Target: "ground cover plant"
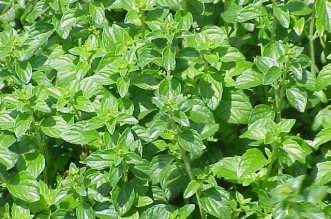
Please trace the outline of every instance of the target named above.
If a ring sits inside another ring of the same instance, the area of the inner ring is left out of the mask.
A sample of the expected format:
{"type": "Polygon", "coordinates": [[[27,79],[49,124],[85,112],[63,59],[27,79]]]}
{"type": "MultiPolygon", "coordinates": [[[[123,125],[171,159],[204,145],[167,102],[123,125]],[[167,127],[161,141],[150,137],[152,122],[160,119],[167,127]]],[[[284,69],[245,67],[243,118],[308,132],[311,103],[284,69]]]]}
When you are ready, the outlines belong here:
{"type": "Polygon", "coordinates": [[[23,1],[0,1],[0,218],[62,218],[94,219],[123,218],[164,219],[173,218],[278,218],[300,218],[323,219],[331,218],[331,60],[331,2],[327,0],[147,0],[53,0],[23,1]]]}

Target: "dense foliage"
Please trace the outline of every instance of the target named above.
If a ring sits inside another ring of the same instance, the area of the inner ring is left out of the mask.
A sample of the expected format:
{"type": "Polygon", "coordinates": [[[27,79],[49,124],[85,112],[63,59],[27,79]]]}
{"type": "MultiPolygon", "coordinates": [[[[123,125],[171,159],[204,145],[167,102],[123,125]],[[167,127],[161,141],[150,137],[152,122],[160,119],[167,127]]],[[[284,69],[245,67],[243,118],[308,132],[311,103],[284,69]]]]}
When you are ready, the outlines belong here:
{"type": "Polygon", "coordinates": [[[135,218],[149,219],[188,218],[294,218],[331,219],[331,54],[331,0],[107,0],[103,1],[91,0],[7,0],[0,3],[0,218],[76,218],[80,219],[135,218]]]}

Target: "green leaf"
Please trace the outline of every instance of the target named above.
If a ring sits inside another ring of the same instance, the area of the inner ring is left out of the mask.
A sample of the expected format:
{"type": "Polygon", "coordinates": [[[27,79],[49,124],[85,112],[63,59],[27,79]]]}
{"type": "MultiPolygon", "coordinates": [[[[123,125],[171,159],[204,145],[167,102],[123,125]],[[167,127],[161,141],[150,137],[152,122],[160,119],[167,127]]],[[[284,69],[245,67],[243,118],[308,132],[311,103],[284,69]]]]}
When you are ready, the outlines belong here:
{"type": "Polygon", "coordinates": [[[256,65],[260,71],[264,73],[265,74],[267,74],[268,70],[273,67],[279,67],[279,66],[278,62],[274,59],[269,57],[265,57],[257,56],[255,61],[256,65]]]}
{"type": "Polygon", "coordinates": [[[14,203],[11,209],[11,213],[13,218],[28,219],[32,219],[33,217],[34,216],[30,215],[30,209],[23,205],[24,207],[21,206],[16,204],[17,203],[14,203]]]}
{"type": "Polygon", "coordinates": [[[206,147],[203,144],[197,131],[193,130],[186,130],[178,134],[177,139],[178,144],[185,150],[189,152],[193,157],[197,157],[201,155],[203,151],[206,147]]]}
{"type": "Polygon", "coordinates": [[[143,219],[168,219],[170,214],[171,213],[167,210],[166,205],[162,204],[158,204],[151,207],[149,208],[141,214],[140,218],[143,219]]]}
{"type": "Polygon", "coordinates": [[[222,100],[219,106],[216,110],[219,117],[229,123],[238,124],[247,124],[248,122],[249,116],[253,108],[247,95],[241,91],[240,90],[228,89],[229,90],[224,90],[222,100]]]}
{"type": "Polygon", "coordinates": [[[300,112],[304,112],[306,108],[307,102],[307,94],[305,90],[305,89],[298,87],[292,87],[294,88],[290,88],[286,89],[286,95],[291,105],[295,108],[300,112]]]}
{"type": "Polygon", "coordinates": [[[30,127],[31,124],[33,119],[32,118],[30,115],[24,114],[19,114],[16,119],[15,124],[15,134],[17,138],[19,138],[23,136],[30,127]]]}
{"type": "Polygon", "coordinates": [[[243,180],[243,178],[257,171],[262,169],[268,162],[262,153],[259,149],[250,149],[241,157],[236,156],[234,157],[228,157],[224,158],[220,161],[217,163],[213,165],[212,170],[217,176],[232,180],[241,181],[243,180]]]}
{"type": "MultiPolygon", "coordinates": [[[[34,178],[36,178],[41,174],[45,167],[45,160],[43,155],[38,153],[27,153],[23,155],[18,159],[17,166],[18,170],[21,171],[25,170],[29,172],[34,178]]],[[[45,147],[47,147],[46,144],[45,147]]]]}
{"type": "Polygon", "coordinates": [[[241,178],[251,174],[263,168],[268,162],[265,157],[259,149],[250,149],[246,151],[246,152],[241,158],[239,165],[239,169],[238,174],[239,172],[239,177],[237,178],[241,178]]]}
{"type": "Polygon", "coordinates": [[[119,77],[117,80],[116,84],[118,89],[118,91],[120,95],[122,98],[125,97],[128,92],[130,84],[130,80],[126,79],[122,78],[124,77],[119,77]]]}
{"type": "Polygon", "coordinates": [[[328,128],[321,130],[316,136],[313,142],[313,147],[316,149],[318,149],[320,145],[321,145],[329,141],[331,141],[331,128],[328,128]]]}
{"type": "Polygon", "coordinates": [[[93,169],[100,170],[104,169],[109,168],[111,167],[114,161],[115,157],[115,152],[111,150],[108,150],[104,151],[98,151],[91,154],[82,162],[84,163],[93,169]]]}
{"type": "Polygon", "coordinates": [[[315,86],[316,90],[321,90],[325,88],[326,87],[331,84],[331,73],[330,75],[331,68],[331,64],[327,64],[329,65],[324,66],[317,76],[315,86]]]}
{"type": "Polygon", "coordinates": [[[127,182],[121,182],[113,188],[112,193],[112,198],[113,204],[117,212],[121,215],[123,215],[128,212],[131,208],[134,202],[135,198],[135,192],[133,187],[127,182]]]}
{"type": "Polygon", "coordinates": [[[229,205],[228,204],[228,199],[227,195],[223,189],[219,188],[211,188],[206,190],[201,193],[201,206],[203,210],[217,218],[228,219],[230,219],[232,211],[229,205]]]}
{"type": "Polygon", "coordinates": [[[89,10],[92,16],[92,19],[95,24],[100,25],[106,20],[104,12],[104,7],[102,3],[99,2],[89,3],[89,10]]]}
{"type": "Polygon", "coordinates": [[[330,182],[331,180],[331,161],[327,161],[319,163],[316,165],[317,173],[313,184],[316,185],[324,185],[330,182]]]}
{"type": "Polygon", "coordinates": [[[195,205],[193,204],[188,204],[178,209],[178,212],[177,217],[179,217],[179,219],[185,219],[189,217],[194,210],[195,209],[195,205]]]}
{"type": "Polygon", "coordinates": [[[38,184],[34,177],[28,172],[24,170],[25,171],[20,171],[15,177],[11,179],[6,183],[7,185],[8,190],[12,196],[19,199],[30,203],[38,201],[40,197],[38,190],[38,184]]]}
{"type": "Polygon", "coordinates": [[[240,10],[239,14],[237,17],[237,21],[241,23],[244,22],[260,17],[265,16],[269,15],[268,14],[264,7],[257,5],[248,5],[246,6],[240,10]]]}
{"type": "Polygon", "coordinates": [[[138,198],[138,202],[136,207],[140,207],[147,206],[153,203],[153,199],[149,198],[151,197],[145,196],[139,196],[138,198]]]}
{"type": "Polygon", "coordinates": [[[6,130],[13,131],[15,127],[15,119],[10,116],[11,115],[6,114],[2,114],[1,116],[0,114],[0,121],[1,125],[0,129],[2,130],[6,130]]]}
{"type": "Polygon", "coordinates": [[[329,32],[330,34],[331,30],[331,2],[323,0],[316,0],[315,4],[315,8],[317,17],[316,22],[316,28],[319,34],[319,35],[323,35],[324,31],[325,30],[329,32]]]}
{"type": "Polygon", "coordinates": [[[274,8],[274,15],[275,15],[277,19],[284,28],[289,28],[290,20],[290,16],[288,11],[286,7],[278,6],[274,8]]]}
{"type": "Polygon", "coordinates": [[[310,14],[312,12],[311,8],[308,7],[306,3],[300,0],[291,0],[286,3],[286,6],[291,15],[297,15],[301,16],[310,14]]]}
{"type": "Polygon", "coordinates": [[[25,83],[28,84],[30,81],[32,77],[32,67],[30,63],[26,61],[23,61],[16,64],[15,65],[15,70],[16,74],[19,78],[21,80],[25,83]]]}
{"type": "Polygon", "coordinates": [[[184,192],[183,197],[186,199],[192,197],[197,191],[200,187],[200,183],[195,180],[192,180],[188,185],[184,192]]]}
{"type": "Polygon", "coordinates": [[[41,128],[42,132],[46,134],[47,136],[55,138],[60,138],[62,132],[64,132],[68,127],[68,125],[66,121],[60,116],[53,116],[43,120],[43,122],[41,124],[41,128]]]}
{"type": "Polygon", "coordinates": [[[221,100],[223,91],[223,88],[222,83],[216,80],[210,75],[206,74],[208,75],[204,75],[200,80],[200,84],[199,91],[202,97],[202,98],[206,104],[210,109],[215,110],[219,104],[221,100]]]}
{"type": "Polygon", "coordinates": [[[255,87],[262,84],[263,80],[263,75],[256,71],[252,69],[248,69],[245,71],[237,78],[236,83],[236,87],[240,89],[246,89],[250,88],[255,87]]]}
{"type": "Polygon", "coordinates": [[[150,167],[152,183],[155,184],[162,181],[164,177],[164,176],[171,164],[174,158],[172,155],[158,155],[154,157],[153,156],[152,162],[151,160],[150,167]]]}
{"type": "Polygon", "coordinates": [[[175,56],[176,55],[174,51],[169,47],[166,47],[163,51],[162,55],[163,59],[163,65],[166,71],[169,72],[175,69],[176,65],[175,56]]]}
{"type": "Polygon", "coordinates": [[[302,163],[306,163],[304,162],[306,161],[304,153],[300,145],[295,141],[290,139],[287,139],[282,142],[282,148],[287,154],[292,161],[293,162],[297,161],[296,160],[302,163]]]}
{"type": "Polygon", "coordinates": [[[97,131],[95,130],[84,130],[85,123],[77,123],[76,124],[70,125],[65,131],[61,133],[60,137],[64,140],[70,143],[75,144],[79,144],[84,145],[89,143],[95,140],[99,139],[99,135],[97,131]]]}
{"type": "Polygon", "coordinates": [[[8,170],[14,167],[18,158],[19,155],[13,152],[7,148],[6,149],[2,141],[0,141],[0,155],[1,153],[0,160],[0,164],[4,165],[7,171],[8,170]]]}
{"type": "Polygon", "coordinates": [[[294,19],[294,24],[293,28],[296,34],[299,36],[301,35],[304,29],[305,20],[304,17],[299,18],[301,19],[295,20],[294,19]]]}
{"type": "Polygon", "coordinates": [[[93,219],[95,218],[94,213],[94,211],[89,204],[85,203],[83,203],[79,205],[78,206],[76,209],[76,213],[77,219],[93,219]]]}
{"type": "Polygon", "coordinates": [[[69,9],[71,10],[66,10],[63,14],[60,21],[60,28],[63,29],[71,28],[73,26],[79,21],[81,15],[82,17],[83,13],[83,12],[73,9],[69,9]]]}

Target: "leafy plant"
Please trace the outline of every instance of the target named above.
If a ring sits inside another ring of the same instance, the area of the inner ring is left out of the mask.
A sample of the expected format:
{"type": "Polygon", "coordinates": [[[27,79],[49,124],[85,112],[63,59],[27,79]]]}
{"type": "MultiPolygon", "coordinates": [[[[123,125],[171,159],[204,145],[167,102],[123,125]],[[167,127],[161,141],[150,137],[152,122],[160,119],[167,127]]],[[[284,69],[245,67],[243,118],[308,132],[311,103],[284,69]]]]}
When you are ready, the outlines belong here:
{"type": "Polygon", "coordinates": [[[331,4],[330,0],[139,0],[68,0],[0,1],[0,218],[149,218],[331,218],[331,110],[330,106],[331,90],[331,4]]]}

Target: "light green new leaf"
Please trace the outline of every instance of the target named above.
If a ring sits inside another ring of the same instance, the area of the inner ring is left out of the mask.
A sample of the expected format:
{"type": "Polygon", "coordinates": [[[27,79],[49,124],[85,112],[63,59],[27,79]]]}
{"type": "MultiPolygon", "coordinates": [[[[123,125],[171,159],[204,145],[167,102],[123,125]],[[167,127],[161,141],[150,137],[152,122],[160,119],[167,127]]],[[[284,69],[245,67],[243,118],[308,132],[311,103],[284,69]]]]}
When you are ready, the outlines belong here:
{"type": "Polygon", "coordinates": [[[307,93],[305,89],[297,87],[292,87],[294,88],[290,88],[286,89],[286,95],[291,105],[295,108],[300,112],[304,112],[307,104],[307,93]]]}
{"type": "Polygon", "coordinates": [[[6,184],[9,191],[11,195],[17,198],[30,203],[38,201],[40,198],[38,186],[38,184],[34,177],[27,171],[23,170],[18,173],[15,177],[9,180],[6,184]]]}

